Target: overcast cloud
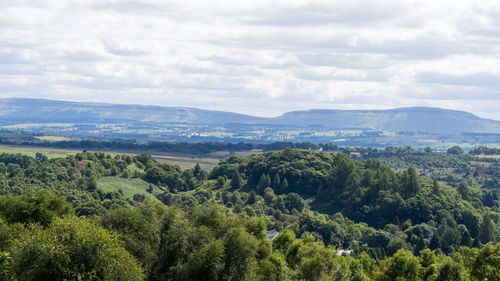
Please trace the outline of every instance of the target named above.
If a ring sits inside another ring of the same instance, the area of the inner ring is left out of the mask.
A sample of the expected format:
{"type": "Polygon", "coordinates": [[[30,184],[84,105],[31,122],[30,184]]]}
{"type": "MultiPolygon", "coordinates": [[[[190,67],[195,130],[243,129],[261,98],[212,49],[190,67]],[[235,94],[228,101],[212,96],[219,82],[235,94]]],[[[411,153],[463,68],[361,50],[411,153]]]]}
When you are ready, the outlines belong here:
{"type": "Polygon", "coordinates": [[[500,120],[500,1],[423,1],[417,0],[347,1],[255,0],[249,1],[81,0],[48,0],[44,1],[0,1],[0,97],[35,97],[67,100],[183,106],[233,111],[263,116],[274,116],[287,111],[315,108],[358,109],[382,109],[406,106],[433,106],[470,111],[480,116],[500,120]]]}

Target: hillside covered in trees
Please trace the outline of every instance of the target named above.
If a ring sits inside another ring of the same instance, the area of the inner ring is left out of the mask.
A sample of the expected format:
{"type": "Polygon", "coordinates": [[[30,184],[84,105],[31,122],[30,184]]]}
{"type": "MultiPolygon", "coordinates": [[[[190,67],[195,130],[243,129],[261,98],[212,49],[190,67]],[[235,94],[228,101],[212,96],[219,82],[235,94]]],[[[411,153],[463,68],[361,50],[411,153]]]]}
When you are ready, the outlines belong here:
{"type": "Polygon", "coordinates": [[[500,223],[498,189],[480,189],[464,183],[451,187],[430,178],[421,178],[415,167],[401,168],[396,172],[377,159],[354,160],[345,153],[326,153],[297,149],[286,149],[245,157],[232,157],[221,162],[209,172],[198,166],[183,171],[180,167],[156,161],[146,154],[133,156],[83,152],[63,158],[48,159],[41,153],[34,158],[17,154],[0,154],[0,271],[4,280],[486,280],[500,280],[500,223]]]}

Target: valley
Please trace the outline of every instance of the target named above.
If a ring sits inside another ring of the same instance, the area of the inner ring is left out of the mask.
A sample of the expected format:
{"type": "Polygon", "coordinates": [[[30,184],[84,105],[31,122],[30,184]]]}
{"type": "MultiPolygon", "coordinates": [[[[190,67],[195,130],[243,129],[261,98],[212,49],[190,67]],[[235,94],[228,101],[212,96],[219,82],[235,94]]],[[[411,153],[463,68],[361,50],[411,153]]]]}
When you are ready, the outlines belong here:
{"type": "Polygon", "coordinates": [[[500,142],[500,122],[481,118],[466,112],[434,108],[420,107],[365,111],[331,110],[313,110],[290,112],[274,118],[265,118],[234,113],[187,108],[71,102],[34,99],[2,99],[0,105],[0,128],[11,131],[32,133],[37,140],[44,141],[92,139],[102,141],[122,140],[140,143],[157,142],[238,142],[256,143],[289,142],[333,143],[343,146],[383,147],[390,146],[411,146],[417,148],[431,147],[442,151],[453,145],[460,145],[467,149],[482,145],[497,147],[500,142]]]}

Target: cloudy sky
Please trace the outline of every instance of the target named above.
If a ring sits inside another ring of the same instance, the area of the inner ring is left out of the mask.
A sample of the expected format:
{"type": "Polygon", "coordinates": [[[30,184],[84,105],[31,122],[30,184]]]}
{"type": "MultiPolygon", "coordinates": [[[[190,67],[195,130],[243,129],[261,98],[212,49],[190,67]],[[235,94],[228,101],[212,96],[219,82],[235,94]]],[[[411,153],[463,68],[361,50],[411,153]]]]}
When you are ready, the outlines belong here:
{"type": "Polygon", "coordinates": [[[285,0],[260,1],[144,0],[68,0],[22,1],[0,1],[0,97],[35,97],[65,100],[185,106],[232,111],[271,117],[290,110],[317,108],[355,109],[382,109],[406,106],[434,106],[470,111],[480,116],[500,120],[500,1],[487,0],[454,1],[384,0],[380,1],[336,0],[319,1],[285,0]]]}

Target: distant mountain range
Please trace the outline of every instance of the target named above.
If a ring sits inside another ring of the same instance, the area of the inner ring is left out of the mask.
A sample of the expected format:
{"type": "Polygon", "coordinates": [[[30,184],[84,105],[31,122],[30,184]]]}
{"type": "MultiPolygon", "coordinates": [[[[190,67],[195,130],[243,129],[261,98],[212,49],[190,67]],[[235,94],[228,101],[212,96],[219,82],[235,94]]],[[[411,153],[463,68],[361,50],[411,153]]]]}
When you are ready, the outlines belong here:
{"type": "Polygon", "coordinates": [[[134,122],[180,123],[195,124],[205,124],[248,123],[257,122],[264,119],[247,115],[228,112],[196,109],[195,108],[151,106],[96,103],[62,101],[39,99],[11,98],[9,99],[0,99],[0,122],[15,122],[52,123],[56,122],[73,123],[93,123],[100,122],[104,123],[123,122],[129,121],[134,122]]]}
{"type": "Polygon", "coordinates": [[[411,107],[386,110],[351,110],[317,109],[289,112],[277,117],[269,118],[259,117],[229,112],[197,109],[195,108],[91,103],[60,101],[40,99],[12,98],[8,99],[0,99],[0,121],[2,125],[8,124],[31,123],[94,123],[133,122],[191,124],[196,125],[222,126],[227,125],[280,127],[310,129],[329,129],[334,130],[357,129],[371,129],[381,131],[393,131],[422,132],[440,134],[458,134],[467,132],[500,134],[500,121],[481,118],[473,114],[461,111],[427,107],[411,107]]]}

